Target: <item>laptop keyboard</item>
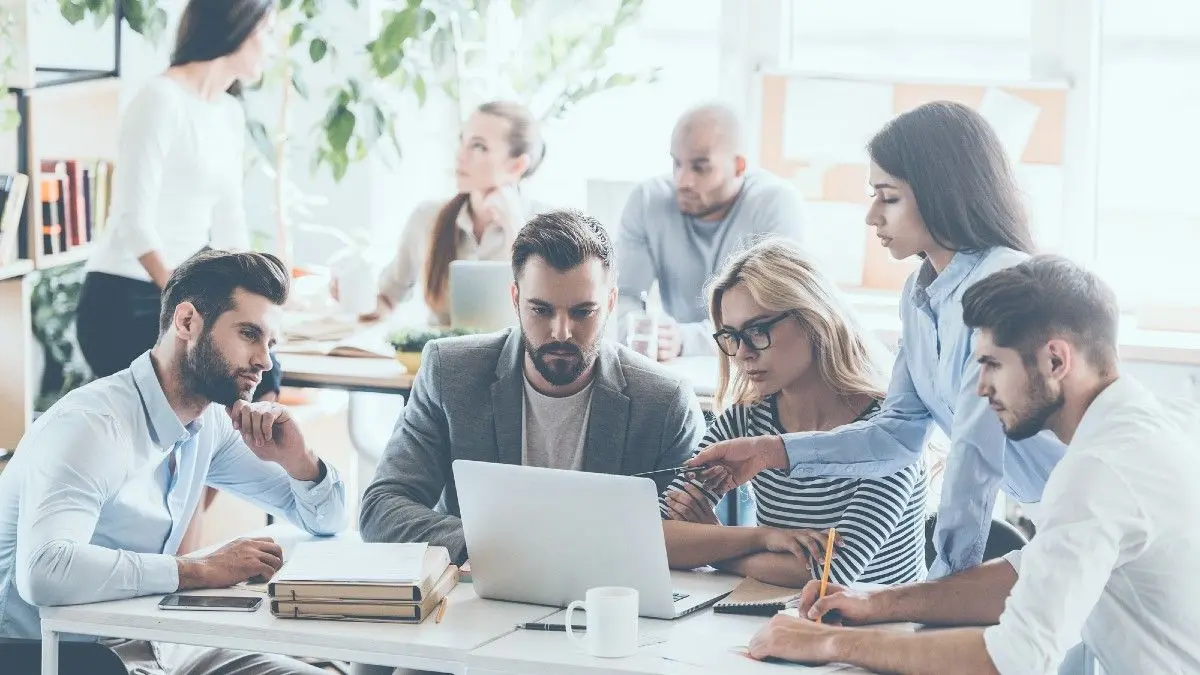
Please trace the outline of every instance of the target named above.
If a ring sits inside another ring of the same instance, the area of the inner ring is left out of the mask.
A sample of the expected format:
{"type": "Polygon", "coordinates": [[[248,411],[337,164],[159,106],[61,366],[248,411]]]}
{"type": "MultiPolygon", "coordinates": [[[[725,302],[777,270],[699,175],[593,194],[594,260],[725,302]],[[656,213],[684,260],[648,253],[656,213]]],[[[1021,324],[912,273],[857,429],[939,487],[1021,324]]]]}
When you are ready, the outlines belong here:
{"type": "Polygon", "coordinates": [[[673,592],[673,602],[678,602],[689,597],[689,594],[678,592],[673,592]]]}

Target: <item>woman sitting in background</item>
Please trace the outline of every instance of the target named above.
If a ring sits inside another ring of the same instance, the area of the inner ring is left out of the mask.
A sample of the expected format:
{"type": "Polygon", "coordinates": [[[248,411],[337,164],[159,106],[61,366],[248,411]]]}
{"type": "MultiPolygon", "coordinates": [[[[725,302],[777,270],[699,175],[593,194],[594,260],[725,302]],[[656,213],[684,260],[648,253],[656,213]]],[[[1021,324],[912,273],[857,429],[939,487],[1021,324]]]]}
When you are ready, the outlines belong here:
{"type": "Polygon", "coordinates": [[[544,158],[545,148],[535,119],[527,108],[514,102],[497,101],[481,104],[467,121],[462,133],[455,163],[457,194],[447,202],[429,201],[416,206],[399,241],[398,253],[381,274],[376,311],[361,318],[371,320],[388,313],[418,285],[436,323],[449,325],[448,300],[450,262],[458,259],[508,261],[511,256],[511,247],[519,228],[538,210],[519,191],[520,182],[534,173],[544,158]]]}
{"type": "MultiPolygon", "coordinates": [[[[835,286],[813,266],[793,243],[779,239],[762,242],[732,259],[710,287],[710,311],[721,361],[716,396],[718,409],[729,396],[733,403],[713,422],[701,448],[732,438],[829,429],[877,414],[887,378],[886,365],[835,286]]],[[[797,479],[781,471],[763,471],[752,480],[758,527],[728,527],[720,525],[712,512],[719,497],[696,480],[677,479],[660,499],[670,566],[685,569],[708,565],[773,584],[798,588],[819,575],[828,528],[835,527],[838,535],[830,576],[837,584],[868,582],[894,584],[923,579],[926,571],[924,522],[927,482],[925,464],[919,461],[887,477],[876,479],[814,477],[797,479]]]]}

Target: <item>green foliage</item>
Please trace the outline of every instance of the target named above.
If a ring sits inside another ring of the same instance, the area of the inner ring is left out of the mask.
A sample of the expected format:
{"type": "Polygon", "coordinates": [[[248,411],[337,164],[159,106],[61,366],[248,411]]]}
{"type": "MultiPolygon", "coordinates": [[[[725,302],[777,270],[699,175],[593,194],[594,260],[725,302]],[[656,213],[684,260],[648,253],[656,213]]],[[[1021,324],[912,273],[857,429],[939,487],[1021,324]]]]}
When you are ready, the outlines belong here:
{"type": "Polygon", "coordinates": [[[32,332],[45,351],[45,368],[39,394],[35,406],[37,410],[44,411],[65,394],[91,380],[92,375],[78,349],[75,337],[75,315],[84,276],[83,263],[37,271],[31,299],[32,315],[32,332]]]}
{"type": "Polygon", "coordinates": [[[59,9],[62,16],[74,26],[91,16],[95,26],[99,27],[112,16],[115,1],[121,2],[123,22],[136,32],[144,36],[153,43],[157,43],[162,36],[167,24],[167,13],[160,4],[161,0],[58,0],[59,9]]]}
{"type": "Polygon", "coordinates": [[[474,334],[480,332],[472,329],[458,328],[442,329],[420,328],[398,330],[389,336],[388,341],[397,352],[421,352],[428,342],[437,339],[474,334]]]}
{"type": "MultiPolygon", "coordinates": [[[[657,80],[659,68],[652,67],[636,72],[614,72],[609,63],[609,54],[619,35],[638,21],[645,0],[618,0],[612,13],[607,19],[583,18],[569,7],[544,0],[544,6],[558,12],[536,28],[542,37],[504,64],[498,75],[507,80],[518,97],[529,102],[543,122],[560,118],[582,100],[608,90],[657,80]]],[[[486,16],[489,6],[500,0],[465,0],[466,10],[459,17],[461,34],[478,39],[486,38],[486,16]]],[[[534,0],[506,0],[515,19],[522,22],[538,2],[534,0]]],[[[480,59],[488,58],[486,54],[465,54],[463,60],[464,66],[487,67],[480,59]]]]}

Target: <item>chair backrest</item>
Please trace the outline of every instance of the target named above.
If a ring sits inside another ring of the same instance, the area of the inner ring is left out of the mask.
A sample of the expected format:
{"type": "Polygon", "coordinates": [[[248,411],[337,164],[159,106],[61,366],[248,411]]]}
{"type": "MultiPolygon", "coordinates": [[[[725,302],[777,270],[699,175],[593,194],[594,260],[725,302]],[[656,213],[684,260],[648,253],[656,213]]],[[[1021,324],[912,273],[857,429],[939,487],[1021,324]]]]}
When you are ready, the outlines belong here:
{"type": "MultiPolygon", "coordinates": [[[[1021,548],[1029,541],[1020,530],[1006,521],[994,518],[991,523],[989,534],[984,553],[983,560],[987,561],[1001,557],[1010,552],[1021,548]]],[[[933,541],[933,534],[936,528],[937,514],[931,514],[926,519],[926,557],[927,565],[931,565],[936,557],[936,551],[933,541]]]]}
{"type": "MultiPolygon", "coordinates": [[[[129,675],[128,670],[115,652],[103,645],[95,642],[74,642],[62,641],[59,647],[59,672],[63,675],[129,675]]],[[[5,673],[37,673],[41,671],[41,640],[0,637],[0,663],[5,673]]]]}

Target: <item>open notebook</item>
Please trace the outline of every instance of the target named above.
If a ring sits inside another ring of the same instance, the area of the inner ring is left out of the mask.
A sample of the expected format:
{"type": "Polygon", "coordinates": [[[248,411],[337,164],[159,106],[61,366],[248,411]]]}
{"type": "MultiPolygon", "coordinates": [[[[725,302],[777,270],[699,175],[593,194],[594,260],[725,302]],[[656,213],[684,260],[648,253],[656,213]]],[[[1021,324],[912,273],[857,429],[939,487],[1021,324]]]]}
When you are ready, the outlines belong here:
{"type": "Polygon", "coordinates": [[[714,612],[719,613],[771,616],[784,609],[787,602],[800,596],[801,590],[772,585],[749,578],[742,581],[728,596],[713,606],[714,612]]]}

